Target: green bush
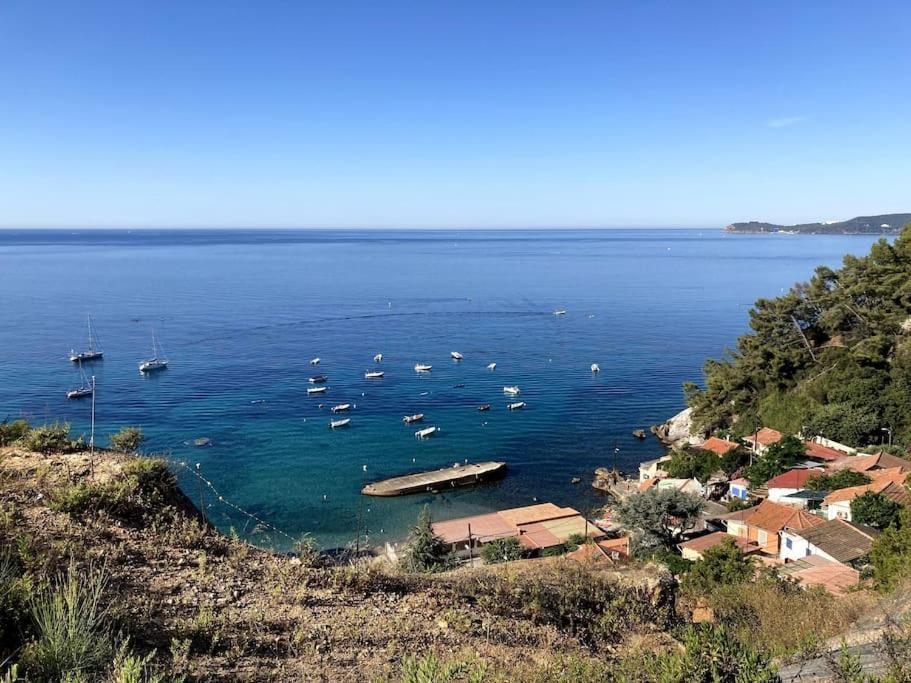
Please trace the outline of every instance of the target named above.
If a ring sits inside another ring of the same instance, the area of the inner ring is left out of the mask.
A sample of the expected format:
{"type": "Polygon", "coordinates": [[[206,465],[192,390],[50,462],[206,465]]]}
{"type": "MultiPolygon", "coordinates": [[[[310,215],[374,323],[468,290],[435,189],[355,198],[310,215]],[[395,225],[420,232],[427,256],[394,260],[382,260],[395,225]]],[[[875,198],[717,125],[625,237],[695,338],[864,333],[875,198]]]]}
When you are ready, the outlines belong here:
{"type": "Polygon", "coordinates": [[[682,653],[671,652],[658,657],[648,668],[651,680],[686,682],[695,681],[714,682],[729,681],[739,683],[772,683],[780,680],[775,667],[768,656],[735,637],[729,630],[722,626],[706,624],[688,626],[681,632],[681,639],[684,649],[682,653]]]}
{"type": "Polygon", "coordinates": [[[637,553],[650,553],[662,545],[670,549],[678,543],[685,532],[694,528],[704,507],[704,500],[700,497],[673,489],[658,490],[653,488],[641,493],[628,496],[617,508],[617,516],[626,528],[639,530],[636,539],[637,553]]]}
{"type": "Polygon", "coordinates": [[[726,538],[719,544],[704,551],[701,558],[694,563],[684,579],[683,586],[685,590],[694,594],[704,594],[710,592],[720,585],[739,585],[752,579],[755,573],[755,567],[751,559],[743,555],[732,539],[726,538]]]}
{"type": "Polygon", "coordinates": [[[46,589],[35,596],[31,602],[31,612],[35,629],[35,638],[23,651],[23,664],[33,680],[47,683],[68,680],[93,680],[109,664],[114,653],[112,633],[103,597],[108,581],[103,571],[93,569],[81,574],[72,563],[67,571],[57,576],[46,589]]]}
{"type": "Polygon", "coordinates": [[[23,420],[18,420],[11,422],[4,420],[0,425],[0,446],[8,446],[18,441],[27,435],[29,430],[29,425],[27,421],[23,420]]]}
{"type": "Polygon", "coordinates": [[[448,546],[433,532],[431,516],[429,506],[425,505],[422,509],[416,522],[411,529],[401,562],[401,566],[408,571],[421,572],[435,572],[445,570],[451,566],[448,546]]]}
{"type": "Polygon", "coordinates": [[[31,594],[31,584],[27,577],[23,576],[22,568],[18,559],[9,549],[2,549],[0,553],[0,652],[4,651],[15,650],[26,626],[26,618],[28,602],[31,594]]]}
{"type": "Polygon", "coordinates": [[[805,446],[801,440],[794,436],[786,436],[776,443],[769,446],[762,455],[755,459],[752,465],[746,468],[744,474],[752,486],[757,487],[764,485],[767,481],[806,459],[805,446]]]}
{"type": "Polygon", "coordinates": [[[71,451],[75,446],[74,442],[70,439],[70,424],[56,422],[55,423],[29,429],[20,439],[22,446],[31,451],[47,454],[54,453],[63,453],[71,451]]]}
{"type": "Polygon", "coordinates": [[[711,475],[720,469],[720,461],[718,455],[713,452],[690,447],[685,447],[674,452],[670,461],[663,463],[661,467],[668,472],[670,477],[688,479],[694,478],[703,483],[707,481],[711,475]]]}
{"type": "Polygon", "coordinates": [[[884,529],[893,525],[898,521],[902,506],[897,502],[880,493],[868,491],[852,500],[850,505],[852,518],[854,522],[880,529],[884,529]]]}
{"type": "Polygon", "coordinates": [[[870,478],[862,473],[848,469],[844,469],[831,474],[821,474],[809,478],[806,483],[805,488],[812,490],[829,492],[837,490],[866,484],[870,482],[870,478]]]}
{"type": "Polygon", "coordinates": [[[508,537],[506,538],[496,539],[484,545],[481,549],[480,554],[485,563],[490,564],[520,560],[525,556],[525,551],[517,537],[508,537]]]}
{"type": "Polygon", "coordinates": [[[121,430],[109,437],[110,447],[116,450],[124,452],[133,453],[137,451],[146,438],[138,427],[123,427],[121,430]]]}
{"type": "Polygon", "coordinates": [[[903,507],[895,524],[887,528],[874,540],[870,555],[874,579],[880,590],[887,591],[899,586],[903,581],[911,576],[911,510],[903,507]]]}

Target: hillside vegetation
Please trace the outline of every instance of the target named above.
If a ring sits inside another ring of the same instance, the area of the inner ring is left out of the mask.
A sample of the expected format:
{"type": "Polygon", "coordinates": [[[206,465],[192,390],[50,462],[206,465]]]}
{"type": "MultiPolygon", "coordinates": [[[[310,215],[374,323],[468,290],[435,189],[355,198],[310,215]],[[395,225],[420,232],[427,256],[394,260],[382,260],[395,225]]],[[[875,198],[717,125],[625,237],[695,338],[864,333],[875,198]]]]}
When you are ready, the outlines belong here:
{"type": "Polygon", "coordinates": [[[857,447],[891,442],[904,448],[911,444],[911,224],[907,224],[893,243],[881,238],[864,257],[845,256],[841,269],[818,267],[810,282],[794,285],[786,295],[771,299],[759,299],[749,313],[751,332],[740,337],[736,348],[721,360],[710,360],[704,365],[705,388],[689,383],[684,386],[688,404],[693,408],[695,427],[707,432],[729,432],[744,436],[763,424],[787,433],[802,431],[809,436],[821,435],[857,447]]]}
{"type": "Polygon", "coordinates": [[[728,225],[725,229],[728,232],[755,233],[762,233],[786,231],[815,234],[893,234],[898,233],[902,226],[911,221],[911,214],[886,214],[873,216],[862,216],[843,221],[823,223],[812,223],[789,225],[782,225],[759,221],[739,222],[728,225]]]}

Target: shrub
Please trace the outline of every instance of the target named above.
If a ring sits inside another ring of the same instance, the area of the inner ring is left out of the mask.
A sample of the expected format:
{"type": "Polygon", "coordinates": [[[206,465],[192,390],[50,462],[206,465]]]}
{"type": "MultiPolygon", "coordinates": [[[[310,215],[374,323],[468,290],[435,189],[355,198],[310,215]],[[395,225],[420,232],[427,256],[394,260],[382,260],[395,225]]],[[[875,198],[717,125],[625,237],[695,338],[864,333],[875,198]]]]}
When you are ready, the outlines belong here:
{"type": "Polygon", "coordinates": [[[146,438],[138,427],[123,427],[120,431],[114,434],[109,437],[110,445],[113,449],[124,452],[132,453],[137,451],[146,438]]]}
{"type": "Polygon", "coordinates": [[[894,524],[898,519],[902,506],[897,502],[880,493],[868,491],[852,500],[850,505],[852,518],[854,522],[880,529],[884,529],[894,524]]]}
{"type": "Polygon", "coordinates": [[[46,454],[66,452],[71,451],[74,445],[70,438],[70,424],[56,422],[52,424],[29,429],[21,439],[22,446],[28,450],[46,454]]]}
{"type": "Polygon", "coordinates": [[[484,545],[481,549],[480,554],[485,563],[492,564],[504,562],[515,561],[523,558],[525,554],[522,545],[516,537],[508,537],[506,538],[496,539],[484,545]]]}
{"type": "Polygon", "coordinates": [[[818,491],[825,491],[829,492],[845,488],[867,484],[871,481],[870,478],[862,473],[848,469],[844,469],[832,474],[822,474],[811,477],[807,480],[805,488],[818,491]]]}
{"type": "Polygon", "coordinates": [[[745,470],[744,475],[754,487],[762,486],[767,481],[805,459],[805,447],[802,441],[794,436],[786,436],[776,443],[769,446],[763,454],[759,457],[745,470]]]}
{"type": "Polygon", "coordinates": [[[643,549],[656,546],[649,539],[670,548],[678,542],[683,534],[694,527],[704,506],[704,502],[700,497],[671,489],[659,490],[651,489],[646,492],[629,496],[617,508],[618,519],[628,528],[638,529],[645,537],[639,547],[643,549]]]}
{"type": "Polygon", "coordinates": [[[433,532],[432,521],[429,506],[425,505],[422,509],[416,522],[411,528],[401,564],[407,571],[426,572],[442,571],[450,566],[448,546],[433,532]]]}
{"type": "Polygon", "coordinates": [[[695,478],[701,482],[706,482],[714,472],[721,468],[718,456],[714,452],[688,447],[674,452],[670,461],[662,464],[662,469],[666,470],[671,477],[687,479],[695,478]]]}
{"type": "Polygon", "coordinates": [[[658,658],[652,666],[656,679],[664,681],[735,681],[739,683],[771,683],[779,680],[776,669],[767,655],[756,648],[741,640],[723,626],[707,624],[686,627],[680,636],[685,650],[681,653],[671,653],[658,658]]]}
{"type": "Polygon", "coordinates": [[[31,585],[27,578],[23,576],[22,569],[18,560],[9,549],[3,549],[0,553],[0,651],[16,648],[12,645],[17,643],[25,626],[25,616],[30,595],[31,585]]]}
{"type": "Polygon", "coordinates": [[[887,591],[897,587],[906,577],[911,576],[911,509],[902,509],[895,524],[887,528],[874,540],[870,555],[874,580],[880,590],[887,591]]]}
{"type": "Polygon", "coordinates": [[[0,446],[8,446],[18,441],[27,435],[29,428],[28,422],[24,420],[18,420],[11,422],[4,420],[0,425],[0,446]]]}
{"type": "Polygon", "coordinates": [[[719,467],[730,478],[738,471],[749,463],[750,457],[749,451],[743,446],[739,446],[730,450],[721,457],[719,467]]]}
{"type": "Polygon", "coordinates": [[[468,660],[452,659],[442,660],[432,653],[418,657],[414,656],[406,657],[402,662],[401,683],[453,683],[457,681],[468,683],[479,683],[485,679],[486,667],[483,663],[468,660]]]}
{"type": "Polygon", "coordinates": [[[755,575],[755,568],[751,559],[743,555],[732,539],[726,538],[719,544],[704,551],[702,558],[695,562],[687,574],[683,584],[685,590],[697,594],[707,593],[719,586],[738,585],[750,580],[755,575]]]}
{"type": "Polygon", "coordinates": [[[105,572],[91,568],[82,575],[72,563],[66,572],[57,576],[47,589],[37,595],[32,601],[31,612],[35,627],[36,637],[26,648],[23,655],[23,662],[32,677],[39,681],[54,681],[71,680],[76,677],[87,680],[106,666],[113,655],[112,638],[107,611],[102,601],[107,582],[105,572]]]}

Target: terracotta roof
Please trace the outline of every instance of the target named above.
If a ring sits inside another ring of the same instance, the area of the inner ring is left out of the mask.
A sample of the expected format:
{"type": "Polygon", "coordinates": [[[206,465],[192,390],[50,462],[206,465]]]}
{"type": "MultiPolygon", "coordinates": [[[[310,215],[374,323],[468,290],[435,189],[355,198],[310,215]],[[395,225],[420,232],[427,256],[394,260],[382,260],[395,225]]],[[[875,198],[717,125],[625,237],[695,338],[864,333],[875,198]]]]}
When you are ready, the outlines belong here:
{"type": "Polygon", "coordinates": [[[616,538],[597,541],[597,545],[608,553],[615,552],[628,557],[630,554],[630,538],[628,535],[616,538]]]}
{"type": "Polygon", "coordinates": [[[807,457],[828,462],[832,462],[845,457],[845,453],[837,450],[817,443],[813,441],[805,441],[805,450],[807,457]]]}
{"type": "Polygon", "coordinates": [[[785,528],[800,529],[812,528],[825,522],[822,518],[800,509],[766,500],[750,510],[750,514],[742,519],[747,525],[756,527],[775,533],[785,528]]]}
{"type": "Polygon", "coordinates": [[[447,543],[454,543],[468,540],[468,528],[470,524],[472,537],[482,542],[486,542],[497,538],[516,535],[517,531],[514,526],[509,524],[506,520],[496,513],[480,515],[433,523],[432,527],[435,534],[447,543]]]}
{"type": "Polygon", "coordinates": [[[504,510],[498,512],[498,514],[512,524],[519,525],[537,522],[569,516],[575,516],[580,514],[574,509],[570,508],[561,508],[551,503],[543,503],[534,505],[504,510]]]}
{"type": "Polygon", "coordinates": [[[566,555],[567,558],[582,562],[585,561],[606,562],[610,563],[614,561],[612,554],[616,553],[623,557],[629,557],[629,536],[618,537],[620,538],[599,540],[594,543],[587,543],[580,545],[577,549],[566,555]]]}
{"type": "Polygon", "coordinates": [[[830,464],[831,469],[836,470],[850,469],[859,472],[863,473],[875,467],[878,461],[877,457],[873,455],[859,455],[855,456],[846,456],[830,464]]]}
{"type": "Polygon", "coordinates": [[[898,468],[904,472],[911,472],[911,461],[904,458],[899,457],[886,453],[879,453],[877,456],[877,467],[884,469],[898,468]]]}
{"type": "Polygon", "coordinates": [[[642,492],[646,491],[654,486],[657,482],[659,478],[652,478],[639,483],[638,487],[638,491],[642,492]]]}
{"type": "Polygon", "coordinates": [[[796,530],[792,533],[803,538],[838,562],[849,562],[869,553],[874,538],[879,534],[877,530],[840,519],[833,519],[813,528],[801,530],[796,530]]]}
{"type": "Polygon", "coordinates": [[[820,586],[834,594],[841,594],[849,588],[858,584],[860,576],[858,571],[840,563],[827,560],[819,556],[812,555],[800,560],[781,566],[778,570],[780,574],[793,577],[804,587],[820,586]]]}
{"type": "Polygon", "coordinates": [[[855,498],[868,492],[880,493],[893,484],[902,485],[907,477],[907,473],[902,472],[897,468],[870,473],[874,478],[869,484],[861,485],[837,490],[829,494],[824,500],[824,504],[829,504],[847,501],[851,501],[855,498]]]}
{"type": "Polygon", "coordinates": [[[736,546],[740,548],[743,553],[755,552],[759,550],[758,546],[744,538],[735,536],[719,531],[695,538],[689,540],[682,543],[678,544],[678,548],[682,550],[686,549],[701,553],[710,548],[718,545],[727,539],[733,541],[736,546]]]}
{"type": "Polygon", "coordinates": [[[746,440],[752,443],[754,441],[763,446],[768,446],[778,442],[782,439],[782,434],[776,430],[764,427],[754,434],[749,435],[746,440]]]}
{"type": "Polygon", "coordinates": [[[890,483],[881,493],[887,497],[906,507],[911,507],[911,492],[909,492],[908,488],[895,483],[890,483]]]}
{"type": "Polygon", "coordinates": [[[765,486],[769,489],[775,488],[802,489],[809,479],[822,473],[820,470],[804,469],[791,469],[767,481],[765,486]]]}
{"type": "Polygon", "coordinates": [[[716,453],[717,455],[722,456],[726,454],[730,450],[737,447],[738,444],[727,440],[715,437],[710,437],[698,447],[699,449],[716,453]]]}
{"type": "Polygon", "coordinates": [[[738,479],[734,479],[729,483],[739,485],[748,486],[749,485],[749,481],[747,479],[743,478],[736,478],[738,479]]]}

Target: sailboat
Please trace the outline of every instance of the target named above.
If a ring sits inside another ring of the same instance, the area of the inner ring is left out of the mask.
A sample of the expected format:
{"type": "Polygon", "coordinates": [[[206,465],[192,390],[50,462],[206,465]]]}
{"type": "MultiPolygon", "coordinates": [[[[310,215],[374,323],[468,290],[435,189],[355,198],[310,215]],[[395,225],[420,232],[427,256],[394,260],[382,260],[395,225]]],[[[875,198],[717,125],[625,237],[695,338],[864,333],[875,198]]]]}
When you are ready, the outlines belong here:
{"type": "Polygon", "coordinates": [[[96,334],[93,327],[91,316],[87,316],[88,338],[88,345],[87,350],[80,352],[71,349],[70,356],[70,361],[79,363],[101,359],[103,357],[103,353],[98,342],[96,334]]]}
{"type": "Polygon", "coordinates": [[[140,363],[139,368],[140,372],[145,373],[159,371],[167,368],[168,364],[168,360],[163,357],[162,351],[153,330],[152,337],[153,357],[140,363]]]}
{"type": "Polygon", "coordinates": [[[94,381],[90,383],[87,379],[81,362],[79,364],[79,368],[81,376],[81,383],[80,387],[68,391],[66,395],[68,399],[77,399],[92,396],[94,392],[94,381]]]}

